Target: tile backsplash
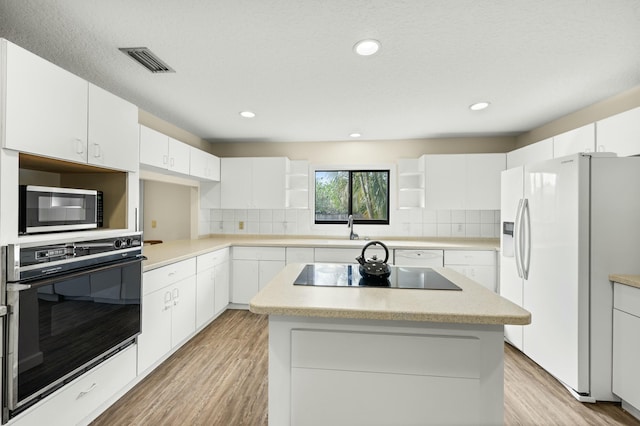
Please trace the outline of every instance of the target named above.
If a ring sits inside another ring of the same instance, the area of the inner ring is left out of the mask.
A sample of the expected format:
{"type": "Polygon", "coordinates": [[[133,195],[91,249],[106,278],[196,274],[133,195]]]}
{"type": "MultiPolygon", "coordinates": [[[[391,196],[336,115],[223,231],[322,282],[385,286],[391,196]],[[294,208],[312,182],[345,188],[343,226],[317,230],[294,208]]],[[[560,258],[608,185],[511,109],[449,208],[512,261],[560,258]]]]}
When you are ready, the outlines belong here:
{"type": "MultiPolygon", "coordinates": [[[[500,210],[430,210],[417,208],[391,211],[391,225],[355,225],[355,231],[362,236],[461,237],[498,238],[500,230],[500,210]]],[[[242,234],[344,236],[349,234],[345,225],[314,225],[312,211],[308,209],[279,209],[241,210],[229,209],[201,209],[199,216],[199,235],[218,234],[242,234]]]]}

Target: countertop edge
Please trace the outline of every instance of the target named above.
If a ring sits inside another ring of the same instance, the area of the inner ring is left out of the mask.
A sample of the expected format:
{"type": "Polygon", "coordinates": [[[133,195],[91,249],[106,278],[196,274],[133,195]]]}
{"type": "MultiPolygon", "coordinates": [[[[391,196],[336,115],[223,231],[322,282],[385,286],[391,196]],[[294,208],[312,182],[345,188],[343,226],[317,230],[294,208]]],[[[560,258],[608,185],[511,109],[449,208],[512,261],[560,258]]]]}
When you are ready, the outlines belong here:
{"type": "Polygon", "coordinates": [[[610,281],[615,282],[629,286],[633,287],[640,288],[640,275],[622,274],[612,274],[608,276],[610,281]]]}

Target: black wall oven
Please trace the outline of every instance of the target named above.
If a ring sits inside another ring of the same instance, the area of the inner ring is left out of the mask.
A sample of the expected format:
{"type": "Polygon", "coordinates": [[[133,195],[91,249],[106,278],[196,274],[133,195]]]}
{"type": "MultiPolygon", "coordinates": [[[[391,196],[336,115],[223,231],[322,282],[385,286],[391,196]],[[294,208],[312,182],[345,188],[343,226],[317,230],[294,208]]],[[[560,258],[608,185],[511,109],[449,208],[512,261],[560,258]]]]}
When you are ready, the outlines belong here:
{"type": "Polygon", "coordinates": [[[6,265],[6,298],[8,314],[5,344],[3,419],[9,419],[91,368],[133,343],[141,328],[142,239],[140,233],[105,239],[69,242],[39,246],[10,245],[3,248],[6,265]]]}

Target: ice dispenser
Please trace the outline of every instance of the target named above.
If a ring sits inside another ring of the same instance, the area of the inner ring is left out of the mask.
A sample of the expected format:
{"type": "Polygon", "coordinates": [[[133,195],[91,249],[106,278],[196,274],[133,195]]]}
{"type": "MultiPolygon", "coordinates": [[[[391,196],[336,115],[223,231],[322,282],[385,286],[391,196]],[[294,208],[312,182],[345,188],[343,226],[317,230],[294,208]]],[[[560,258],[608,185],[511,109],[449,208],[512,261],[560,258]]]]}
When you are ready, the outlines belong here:
{"type": "Polygon", "coordinates": [[[505,257],[514,257],[514,222],[503,222],[502,239],[502,255],[505,257]]]}

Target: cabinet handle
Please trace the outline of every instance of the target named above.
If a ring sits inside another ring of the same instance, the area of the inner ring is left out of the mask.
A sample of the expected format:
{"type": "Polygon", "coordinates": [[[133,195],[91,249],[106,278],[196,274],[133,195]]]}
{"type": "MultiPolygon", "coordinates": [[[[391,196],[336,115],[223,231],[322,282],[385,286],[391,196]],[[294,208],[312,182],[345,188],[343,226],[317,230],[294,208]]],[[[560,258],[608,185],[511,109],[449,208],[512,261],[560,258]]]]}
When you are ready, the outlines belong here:
{"type": "Polygon", "coordinates": [[[172,157],[170,160],[170,166],[173,167],[175,163],[175,159],[172,157]]]}
{"type": "Polygon", "coordinates": [[[84,397],[85,396],[89,393],[93,391],[97,386],[97,383],[94,382],[87,390],[80,392],[76,398],[76,400],[77,400],[84,397]]]}
{"type": "Polygon", "coordinates": [[[164,165],[168,164],[168,157],[167,155],[163,155],[163,161],[162,161],[164,165]]]}
{"type": "Polygon", "coordinates": [[[174,290],[173,288],[173,293],[172,297],[173,301],[173,305],[175,306],[178,304],[179,300],[179,289],[175,288],[174,290]]]}
{"type": "Polygon", "coordinates": [[[79,154],[83,154],[84,152],[84,144],[82,139],[81,138],[77,138],[75,139],[76,143],[76,153],[79,154]]]}
{"type": "Polygon", "coordinates": [[[94,157],[97,158],[101,157],[101,152],[100,145],[96,143],[94,143],[94,157]]]}
{"type": "Polygon", "coordinates": [[[164,301],[165,305],[163,309],[163,311],[165,311],[171,308],[172,304],[172,296],[170,291],[166,291],[165,294],[164,301]]]}

